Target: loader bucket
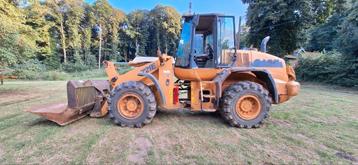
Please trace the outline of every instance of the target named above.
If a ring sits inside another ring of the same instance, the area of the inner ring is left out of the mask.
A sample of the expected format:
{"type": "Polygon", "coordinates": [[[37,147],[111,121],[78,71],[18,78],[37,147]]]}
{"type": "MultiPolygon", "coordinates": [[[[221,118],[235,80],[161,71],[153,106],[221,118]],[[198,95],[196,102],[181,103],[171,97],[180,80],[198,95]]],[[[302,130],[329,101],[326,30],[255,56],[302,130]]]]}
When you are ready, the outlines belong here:
{"type": "Polygon", "coordinates": [[[68,101],[67,105],[63,103],[31,108],[26,111],[34,114],[39,115],[62,126],[71,123],[80,119],[86,116],[93,111],[97,111],[100,106],[97,106],[104,104],[101,102],[105,101],[105,92],[109,90],[109,85],[108,81],[99,81],[101,80],[96,81],[92,80],[84,81],[72,81],[72,80],[67,83],[67,95],[68,101]]]}

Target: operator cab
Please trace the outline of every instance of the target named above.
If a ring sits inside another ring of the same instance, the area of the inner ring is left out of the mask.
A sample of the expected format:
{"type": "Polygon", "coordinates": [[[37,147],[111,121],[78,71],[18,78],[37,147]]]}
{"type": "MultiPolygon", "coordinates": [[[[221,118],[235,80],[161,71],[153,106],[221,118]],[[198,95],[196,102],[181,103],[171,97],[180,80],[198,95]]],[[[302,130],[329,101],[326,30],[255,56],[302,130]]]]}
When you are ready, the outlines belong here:
{"type": "Polygon", "coordinates": [[[235,18],[232,16],[224,16],[217,14],[207,14],[203,15],[197,15],[183,16],[182,23],[183,21],[181,36],[178,49],[176,56],[175,67],[186,68],[190,69],[193,68],[221,68],[230,67],[234,61],[234,57],[236,53],[235,28],[235,18]]]}

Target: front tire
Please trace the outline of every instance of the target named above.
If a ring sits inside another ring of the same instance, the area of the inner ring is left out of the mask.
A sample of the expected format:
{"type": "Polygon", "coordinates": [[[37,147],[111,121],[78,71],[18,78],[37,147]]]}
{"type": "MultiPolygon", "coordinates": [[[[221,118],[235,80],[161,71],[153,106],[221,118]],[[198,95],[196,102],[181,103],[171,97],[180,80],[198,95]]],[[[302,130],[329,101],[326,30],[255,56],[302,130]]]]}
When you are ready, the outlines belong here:
{"type": "Polygon", "coordinates": [[[157,110],[157,104],[153,93],[150,88],[141,82],[133,81],[128,81],[130,82],[125,82],[119,85],[112,91],[110,99],[108,100],[109,108],[109,116],[114,122],[116,124],[123,127],[135,127],[140,128],[147,124],[151,122],[155,115],[157,110]]]}
{"type": "Polygon", "coordinates": [[[264,119],[268,117],[268,115],[271,105],[271,99],[267,90],[261,85],[257,83],[248,81],[244,81],[242,82],[236,83],[227,88],[225,91],[221,101],[221,108],[220,112],[224,119],[233,126],[243,128],[258,128],[262,123],[264,119]]]}

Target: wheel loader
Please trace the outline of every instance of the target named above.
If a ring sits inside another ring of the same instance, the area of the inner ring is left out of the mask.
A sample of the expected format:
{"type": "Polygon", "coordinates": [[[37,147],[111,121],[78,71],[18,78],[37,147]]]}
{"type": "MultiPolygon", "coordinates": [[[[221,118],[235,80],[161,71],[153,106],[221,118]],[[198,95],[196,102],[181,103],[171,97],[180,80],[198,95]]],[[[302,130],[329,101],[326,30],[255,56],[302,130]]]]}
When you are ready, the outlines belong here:
{"type": "Polygon", "coordinates": [[[264,39],[260,51],[254,49],[238,50],[237,45],[235,27],[235,17],[216,14],[193,15],[183,16],[181,36],[175,57],[160,53],[159,49],[156,57],[137,57],[128,63],[134,69],[124,74],[118,74],[115,62],[105,61],[104,68],[108,76],[108,80],[69,81],[67,85],[68,103],[32,108],[27,111],[42,116],[61,125],[65,125],[88,115],[92,117],[103,117],[108,114],[110,119],[117,125],[127,127],[142,127],[152,121],[158,109],[170,111],[179,110],[188,110],[192,112],[218,112],[231,126],[243,128],[254,128],[259,127],[268,115],[271,105],[285,102],[299,93],[300,85],[296,80],[295,72],[291,66],[287,65],[283,59],[266,53],[266,45],[268,38],[264,39]]]}

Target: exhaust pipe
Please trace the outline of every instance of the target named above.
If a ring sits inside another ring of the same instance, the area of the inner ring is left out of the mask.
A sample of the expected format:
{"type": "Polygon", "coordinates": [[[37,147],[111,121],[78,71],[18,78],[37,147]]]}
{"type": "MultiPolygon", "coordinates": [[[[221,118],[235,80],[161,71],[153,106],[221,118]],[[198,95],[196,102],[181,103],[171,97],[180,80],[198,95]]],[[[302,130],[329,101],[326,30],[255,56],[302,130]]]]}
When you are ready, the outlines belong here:
{"type": "Polygon", "coordinates": [[[262,52],[266,53],[267,51],[267,44],[270,39],[270,36],[268,36],[264,38],[261,43],[260,50],[262,52]]]}

